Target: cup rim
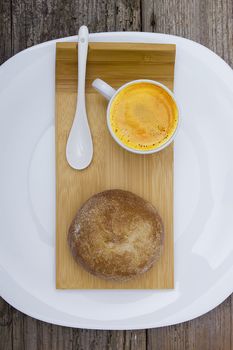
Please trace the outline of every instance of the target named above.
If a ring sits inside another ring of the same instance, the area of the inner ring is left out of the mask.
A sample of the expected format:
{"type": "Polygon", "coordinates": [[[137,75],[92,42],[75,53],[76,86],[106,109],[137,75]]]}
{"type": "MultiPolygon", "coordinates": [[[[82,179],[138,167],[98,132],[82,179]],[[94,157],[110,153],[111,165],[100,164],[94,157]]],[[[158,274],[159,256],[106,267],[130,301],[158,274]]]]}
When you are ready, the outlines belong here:
{"type": "Polygon", "coordinates": [[[180,126],[180,108],[172,91],[163,84],[157,81],[148,79],[138,79],[129,82],[123,85],[119,88],[116,91],[109,101],[107,109],[107,123],[109,131],[114,140],[122,147],[126,150],[133,153],[140,154],[152,154],[160,151],[170,145],[176,136],[179,128],[180,126]],[[151,150],[139,150],[131,148],[125,145],[115,134],[112,129],[110,121],[110,111],[112,103],[115,98],[119,92],[128,86],[144,82],[150,83],[154,85],[159,86],[165,90],[172,98],[174,102],[176,105],[178,112],[178,119],[176,127],[174,131],[168,140],[163,144],[161,146],[151,150]]]}

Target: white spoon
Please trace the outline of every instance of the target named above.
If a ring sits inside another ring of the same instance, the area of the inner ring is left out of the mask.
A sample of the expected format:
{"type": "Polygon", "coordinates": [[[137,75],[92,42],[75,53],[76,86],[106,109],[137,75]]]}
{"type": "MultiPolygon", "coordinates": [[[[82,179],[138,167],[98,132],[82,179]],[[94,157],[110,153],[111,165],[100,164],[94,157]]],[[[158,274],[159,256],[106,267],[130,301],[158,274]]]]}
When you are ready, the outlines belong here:
{"type": "Polygon", "coordinates": [[[93,146],[92,139],[88,122],[87,118],[85,100],[85,88],[86,66],[88,46],[88,28],[85,26],[81,26],[79,30],[78,37],[79,42],[78,47],[78,95],[75,115],[68,139],[66,147],[66,157],[69,164],[72,168],[80,170],[86,168],[91,162],[93,155],[93,146]]]}

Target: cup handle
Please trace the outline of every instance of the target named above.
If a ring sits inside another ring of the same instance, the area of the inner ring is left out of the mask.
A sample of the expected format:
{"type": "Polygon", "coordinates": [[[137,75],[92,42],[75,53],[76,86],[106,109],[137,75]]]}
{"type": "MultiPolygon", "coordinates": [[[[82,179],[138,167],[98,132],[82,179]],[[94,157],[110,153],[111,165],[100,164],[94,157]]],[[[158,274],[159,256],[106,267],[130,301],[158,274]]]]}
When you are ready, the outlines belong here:
{"type": "Polygon", "coordinates": [[[92,83],[92,87],[105,97],[109,101],[116,92],[116,90],[109,85],[107,83],[100,79],[95,79],[92,83]]]}

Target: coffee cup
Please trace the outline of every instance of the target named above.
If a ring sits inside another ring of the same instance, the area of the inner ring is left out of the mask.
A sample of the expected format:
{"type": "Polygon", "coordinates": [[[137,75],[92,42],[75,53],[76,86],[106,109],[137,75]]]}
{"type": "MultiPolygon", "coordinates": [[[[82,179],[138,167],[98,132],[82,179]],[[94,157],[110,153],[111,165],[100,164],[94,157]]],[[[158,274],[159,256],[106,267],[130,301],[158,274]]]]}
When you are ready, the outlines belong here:
{"type": "Polygon", "coordinates": [[[150,154],[160,151],[172,143],[175,137],[180,123],[180,110],[173,93],[164,85],[156,81],[145,79],[135,80],[127,83],[116,90],[101,79],[97,79],[93,81],[92,86],[96,90],[108,100],[107,113],[107,124],[110,134],[117,143],[126,150],[138,154],[150,154]]]}

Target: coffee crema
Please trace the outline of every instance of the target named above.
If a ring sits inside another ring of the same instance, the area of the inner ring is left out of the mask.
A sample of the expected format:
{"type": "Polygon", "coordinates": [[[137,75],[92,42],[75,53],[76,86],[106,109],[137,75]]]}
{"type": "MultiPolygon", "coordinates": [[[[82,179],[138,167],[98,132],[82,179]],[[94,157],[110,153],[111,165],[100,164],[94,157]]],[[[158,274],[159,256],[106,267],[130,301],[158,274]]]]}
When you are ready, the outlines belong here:
{"type": "Polygon", "coordinates": [[[177,126],[178,120],[178,110],[175,102],[168,92],[160,86],[145,82],[131,84],[127,86],[118,93],[111,104],[110,111],[110,119],[111,129],[119,140],[126,146],[133,149],[143,151],[156,149],[168,141],[173,134],[177,126]]]}

